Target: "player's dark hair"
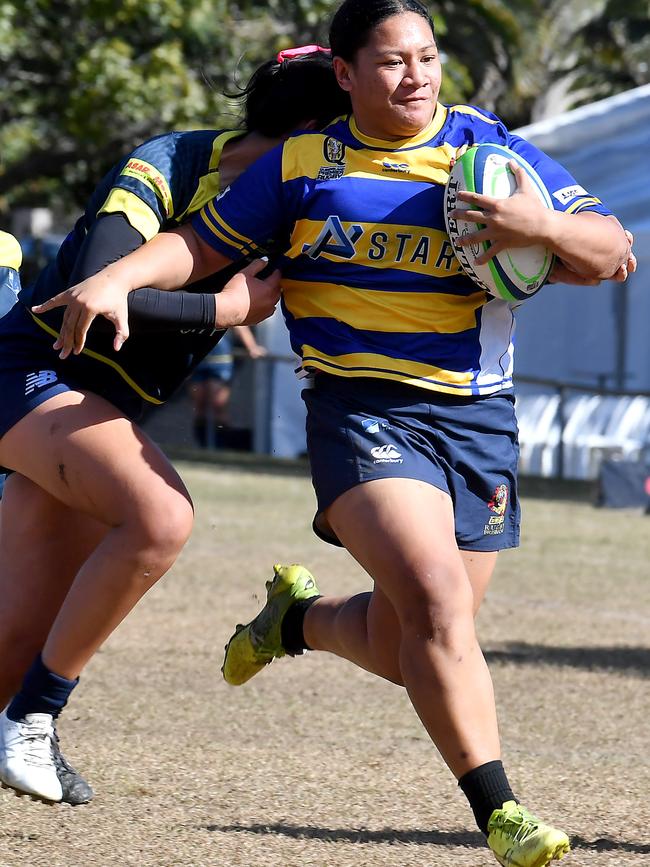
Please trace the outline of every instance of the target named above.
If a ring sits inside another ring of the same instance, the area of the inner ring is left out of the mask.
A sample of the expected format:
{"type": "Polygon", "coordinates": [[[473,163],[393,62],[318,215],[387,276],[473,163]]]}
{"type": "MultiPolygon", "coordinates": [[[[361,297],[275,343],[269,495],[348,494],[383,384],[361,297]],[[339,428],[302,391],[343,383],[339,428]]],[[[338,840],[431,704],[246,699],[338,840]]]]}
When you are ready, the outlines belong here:
{"type": "Polygon", "coordinates": [[[374,28],[389,17],[409,12],[417,14],[427,21],[433,33],[434,29],[433,20],[426,7],[418,0],[344,0],[332,19],[329,36],[332,55],[337,56],[348,62],[354,61],[357,52],[367,44],[374,28]]]}
{"type": "Polygon", "coordinates": [[[289,133],[308,121],[315,121],[317,129],[321,129],[337,117],[351,112],[350,96],[339,87],[333,69],[330,55],[319,51],[279,61],[275,60],[269,61],[257,69],[246,86],[237,95],[226,94],[244,101],[244,124],[247,131],[255,131],[269,137],[278,137],[289,133]]]}

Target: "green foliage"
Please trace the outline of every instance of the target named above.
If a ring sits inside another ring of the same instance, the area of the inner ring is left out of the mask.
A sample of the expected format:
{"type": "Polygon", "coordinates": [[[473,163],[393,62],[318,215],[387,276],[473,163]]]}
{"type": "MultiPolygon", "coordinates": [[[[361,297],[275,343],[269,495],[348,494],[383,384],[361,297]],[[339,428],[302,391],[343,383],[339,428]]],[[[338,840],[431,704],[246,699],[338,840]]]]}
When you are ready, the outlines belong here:
{"type": "MultiPolygon", "coordinates": [[[[223,95],[246,81],[254,68],[286,46],[311,42],[327,43],[327,25],[338,0],[69,0],[0,0],[0,212],[22,203],[79,205],[115,159],[149,136],[173,129],[237,125],[239,107],[223,95]]],[[[535,102],[556,78],[571,74],[580,99],[602,96],[650,80],[650,1],[638,0],[437,0],[430,4],[445,65],[442,101],[475,103],[499,113],[511,125],[527,122],[535,102]]]]}
{"type": "Polygon", "coordinates": [[[650,82],[650,0],[607,0],[593,5],[586,24],[577,35],[576,50],[567,67],[573,78],[571,90],[575,94],[573,104],[578,105],[650,82]]]}

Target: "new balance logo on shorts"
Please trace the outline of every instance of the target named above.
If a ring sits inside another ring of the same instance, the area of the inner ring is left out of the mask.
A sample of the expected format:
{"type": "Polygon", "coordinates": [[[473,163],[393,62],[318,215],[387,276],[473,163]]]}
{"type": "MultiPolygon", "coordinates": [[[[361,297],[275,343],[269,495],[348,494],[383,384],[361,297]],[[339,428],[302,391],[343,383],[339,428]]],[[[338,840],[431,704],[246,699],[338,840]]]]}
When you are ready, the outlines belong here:
{"type": "Polygon", "coordinates": [[[375,460],[374,461],[375,464],[382,463],[403,463],[403,459],[401,454],[393,444],[387,444],[382,446],[378,446],[371,449],[371,454],[375,460]]]}
{"type": "Polygon", "coordinates": [[[25,395],[29,395],[37,389],[39,389],[56,382],[58,378],[56,372],[51,370],[43,370],[31,373],[26,376],[25,387],[25,395]]]}

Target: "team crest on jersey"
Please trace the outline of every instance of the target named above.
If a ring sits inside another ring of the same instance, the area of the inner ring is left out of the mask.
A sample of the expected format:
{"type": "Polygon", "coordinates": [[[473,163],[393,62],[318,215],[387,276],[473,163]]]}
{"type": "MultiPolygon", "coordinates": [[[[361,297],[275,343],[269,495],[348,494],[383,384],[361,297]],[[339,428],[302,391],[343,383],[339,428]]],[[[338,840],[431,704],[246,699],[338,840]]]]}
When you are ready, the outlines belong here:
{"type": "Polygon", "coordinates": [[[344,175],[345,167],[345,145],[338,140],[332,137],[327,137],[324,142],[323,148],[324,158],[330,165],[321,167],[318,176],[318,180],[335,180],[340,178],[344,175]]]}
{"type": "Polygon", "coordinates": [[[493,513],[484,529],[484,535],[496,535],[504,532],[505,522],[505,515],[507,508],[509,495],[508,486],[505,484],[501,484],[496,487],[491,499],[487,504],[489,509],[493,513]]]}
{"type": "Polygon", "coordinates": [[[324,144],[324,155],[327,162],[337,164],[343,164],[345,161],[345,145],[337,139],[330,136],[325,139],[324,144]]]}

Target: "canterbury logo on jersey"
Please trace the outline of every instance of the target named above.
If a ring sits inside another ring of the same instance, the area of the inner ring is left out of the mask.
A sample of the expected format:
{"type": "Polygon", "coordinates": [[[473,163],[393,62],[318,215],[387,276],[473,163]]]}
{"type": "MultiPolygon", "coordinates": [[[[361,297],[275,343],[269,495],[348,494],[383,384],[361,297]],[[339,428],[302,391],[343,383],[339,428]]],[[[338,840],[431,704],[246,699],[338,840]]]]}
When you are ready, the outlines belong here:
{"type": "MultiPolygon", "coordinates": [[[[368,231],[367,227],[357,224],[349,224],[346,228],[338,216],[330,215],[312,242],[302,244],[300,251],[315,260],[322,256],[341,258],[349,260],[355,259],[361,263],[365,260],[368,264],[379,263],[383,266],[410,265],[418,268],[431,268],[436,272],[442,271],[446,274],[459,273],[460,265],[448,237],[442,231],[388,227],[384,230],[368,231]]],[[[305,221],[298,225],[298,239],[302,232],[309,233],[311,228],[305,221]]]]}
{"type": "Polygon", "coordinates": [[[411,168],[409,164],[403,162],[401,163],[389,160],[388,158],[384,158],[382,162],[382,171],[385,172],[403,174],[410,174],[411,168]]]}
{"type": "Polygon", "coordinates": [[[25,396],[33,393],[36,389],[40,389],[57,381],[58,377],[54,370],[43,370],[31,373],[26,376],[25,387],[25,396]]]}

